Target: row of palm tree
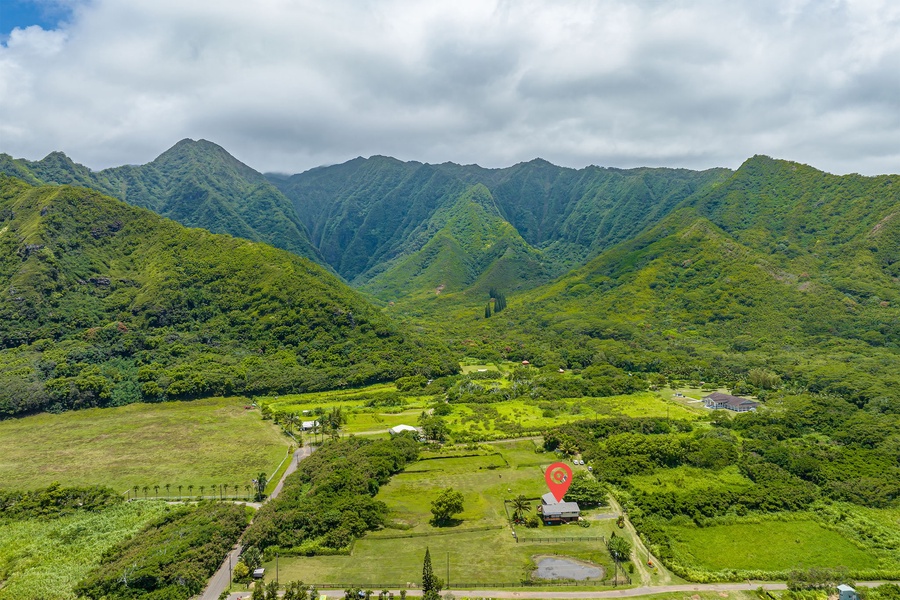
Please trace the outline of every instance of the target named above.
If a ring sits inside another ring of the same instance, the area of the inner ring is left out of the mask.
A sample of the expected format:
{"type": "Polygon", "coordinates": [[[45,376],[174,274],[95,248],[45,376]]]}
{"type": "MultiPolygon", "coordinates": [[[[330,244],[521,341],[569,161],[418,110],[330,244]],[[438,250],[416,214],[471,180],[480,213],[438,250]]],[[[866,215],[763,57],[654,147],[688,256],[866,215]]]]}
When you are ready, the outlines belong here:
{"type": "MultiPolygon", "coordinates": [[[[141,491],[145,500],[148,499],[150,490],[154,490],[154,498],[159,499],[159,492],[160,488],[164,488],[166,492],[166,499],[172,499],[172,487],[177,488],[177,499],[180,500],[184,498],[183,491],[186,487],[188,491],[187,497],[190,498],[194,496],[194,492],[195,486],[199,491],[199,498],[205,498],[207,487],[212,491],[213,499],[217,494],[220,500],[224,500],[229,494],[229,489],[233,490],[229,497],[234,498],[238,496],[241,486],[236,484],[231,485],[227,484],[213,484],[209,486],[203,485],[196,486],[192,484],[186,486],[182,485],[173,486],[172,484],[166,484],[162,486],[156,485],[133,486],[131,490],[133,494],[132,498],[138,498],[141,491]]],[[[251,484],[246,484],[242,487],[246,493],[245,495],[249,498],[256,487],[251,484]]]]}

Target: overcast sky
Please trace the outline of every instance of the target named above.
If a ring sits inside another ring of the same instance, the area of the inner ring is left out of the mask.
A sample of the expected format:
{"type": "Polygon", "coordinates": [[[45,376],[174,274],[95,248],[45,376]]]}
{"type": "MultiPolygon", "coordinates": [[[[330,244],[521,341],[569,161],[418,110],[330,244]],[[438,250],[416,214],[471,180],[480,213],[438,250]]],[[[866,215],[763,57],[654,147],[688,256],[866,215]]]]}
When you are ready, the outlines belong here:
{"type": "Polygon", "coordinates": [[[492,1],[488,0],[254,0],[1,0],[0,27],[0,151],[35,160],[56,149],[92,168],[148,162],[184,137],[211,139],[259,171],[294,172],[376,153],[429,162],[450,161],[496,167],[541,157],[560,165],[736,167],[750,155],[763,154],[803,162],[834,173],[900,173],[900,1],[707,0],[492,1]]]}

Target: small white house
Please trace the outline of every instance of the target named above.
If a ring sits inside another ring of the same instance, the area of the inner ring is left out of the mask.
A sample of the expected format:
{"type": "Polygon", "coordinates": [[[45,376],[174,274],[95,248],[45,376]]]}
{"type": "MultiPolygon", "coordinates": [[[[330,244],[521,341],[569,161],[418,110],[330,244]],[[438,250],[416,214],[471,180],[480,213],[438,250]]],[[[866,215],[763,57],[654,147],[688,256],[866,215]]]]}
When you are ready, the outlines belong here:
{"type": "Polygon", "coordinates": [[[319,423],[316,419],[312,421],[302,421],[300,426],[301,431],[310,431],[315,427],[319,427],[319,423]]]}
{"type": "Polygon", "coordinates": [[[419,433],[420,429],[419,428],[403,424],[395,426],[389,429],[390,435],[397,435],[402,433],[409,432],[419,433]]]}

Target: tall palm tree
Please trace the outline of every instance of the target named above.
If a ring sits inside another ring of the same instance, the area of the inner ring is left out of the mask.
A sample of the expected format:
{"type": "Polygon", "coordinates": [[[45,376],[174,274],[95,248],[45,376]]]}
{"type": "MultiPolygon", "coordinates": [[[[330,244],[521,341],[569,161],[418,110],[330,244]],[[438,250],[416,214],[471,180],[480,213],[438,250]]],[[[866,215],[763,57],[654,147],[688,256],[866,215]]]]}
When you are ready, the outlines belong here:
{"type": "Polygon", "coordinates": [[[299,421],[298,416],[295,412],[287,413],[283,418],[283,420],[289,433],[292,434],[293,428],[297,425],[299,421]]]}
{"type": "Polygon", "coordinates": [[[250,493],[253,488],[254,487],[250,484],[245,484],[244,488],[247,493],[247,498],[249,502],[250,497],[250,493]]]}
{"type": "Polygon", "coordinates": [[[155,494],[155,498],[159,499],[158,498],[158,494],[160,486],[157,484],[158,485],[154,485],[153,487],[155,494]]]}
{"type": "Polygon", "coordinates": [[[235,499],[237,498],[239,491],[239,485],[235,484],[231,487],[233,487],[235,499]]]}
{"type": "Polygon", "coordinates": [[[318,442],[317,441],[317,437],[316,437],[320,429],[320,425],[318,417],[315,417],[317,418],[313,421],[312,428],[311,428],[314,438],[314,443],[318,442]]]}
{"type": "Polygon", "coordinates": [[[164,485],[167,495],[167,500],[170,499],[170,492],[171,484],[168,483],[164,485]]]}
{"type": "Polygon", "coordinates": [[[150,488],[146,485],[144,485],[143,488],[142,487],[145,497],[145,501],[147,498],[148,492],[150,488]]]}
{"type": "Polygon", "coordinates": [[[193,497],[193,492],[194,486],[195,485],[191,484],[189,485],[188,486],[189,496],[193,497]]]}
{"type": "Polygon", "coordinates": [[[134,485],[133,488],[134,496],[136,499],[139,491],[139,487],[138,485],[134,485]]]}
{"type": "Polygon", "coordinates": [[[182,498],[182,491],[183,485],[178,485],[179,499],[180,502],[182,498]]]}
{"type": "Polygon", "coordinates": [[[327,416],[326,421],[331,432],[332,439],[336,439],[339,437],[342,426],[347,423],[347,417],[340,406],[334,406],[327,416]]]}
{"type": "Polygon", "coordinates": [[[200,497],[202,500],[204,496],[204,490],[205,492],[206,487],[205,485],[201,485],[200,487],[199,485],[200,497]]]}
{"type": "Polygon", "coordinates": [[[512,500],[513,516],[514,523],[524,520],[524,515],[532,510],[532,506],[527,501],[524,495],[520,494],[512,500]]]}

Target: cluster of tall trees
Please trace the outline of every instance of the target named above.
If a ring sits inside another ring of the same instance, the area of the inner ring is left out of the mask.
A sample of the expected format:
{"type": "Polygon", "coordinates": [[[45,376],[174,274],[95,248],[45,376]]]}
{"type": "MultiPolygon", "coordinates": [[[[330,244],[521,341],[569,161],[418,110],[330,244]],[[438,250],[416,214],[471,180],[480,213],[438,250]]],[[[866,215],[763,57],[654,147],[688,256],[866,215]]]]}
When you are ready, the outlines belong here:
{"type": "Polygon", "coordinates": [[[372,440],[351,437],[326,441],[318,451],[302,462],[298,471],[287,478],[281,494],[259,510],[244,538],[245,544],[255,546],[264,552],[273,553],[276,549],[282,553],[311,554],[341,550],[367,531],[379,528],[385,524],[388,510],[384,503],[373,499],[379,488],[418,456],[418,442],[413,436],[399,435],[390,439],[372,440]]]}

